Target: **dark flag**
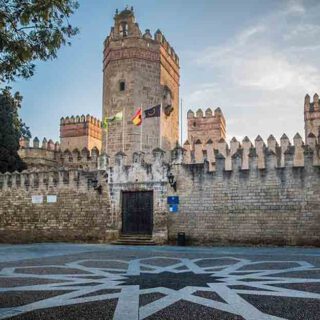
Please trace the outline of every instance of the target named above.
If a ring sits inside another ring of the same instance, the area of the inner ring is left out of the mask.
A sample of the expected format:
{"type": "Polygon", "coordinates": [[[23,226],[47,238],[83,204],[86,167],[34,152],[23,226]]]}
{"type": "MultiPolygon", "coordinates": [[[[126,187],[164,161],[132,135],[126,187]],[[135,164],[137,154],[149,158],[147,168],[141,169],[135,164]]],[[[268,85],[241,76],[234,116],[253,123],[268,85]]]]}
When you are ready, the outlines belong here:
{"type": "Polygon", "coordinates": [[[144,111],[145,115],[145,118],[158,117],[160,117],[161,110],[161,106],[160,104],[155,106],[154,106],[144,111]]]}

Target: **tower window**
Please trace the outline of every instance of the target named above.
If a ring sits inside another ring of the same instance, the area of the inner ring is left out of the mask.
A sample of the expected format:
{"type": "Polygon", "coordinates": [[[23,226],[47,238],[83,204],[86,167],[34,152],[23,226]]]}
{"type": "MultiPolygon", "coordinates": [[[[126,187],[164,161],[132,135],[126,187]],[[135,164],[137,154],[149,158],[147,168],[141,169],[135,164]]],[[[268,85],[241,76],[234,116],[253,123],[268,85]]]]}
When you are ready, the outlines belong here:
{"type": "Polygon", "coordinates": [[[120,91],[125,91],[125,81],[120,81],[119,86],[120,91]]]}
{"type": "Polygon", "coordinates": [[[122,22],[120,25],[119,32],[120,30],[120,34],[123,38],[124,37],[128,36],[128,24],[126,22],[122,22]]]}

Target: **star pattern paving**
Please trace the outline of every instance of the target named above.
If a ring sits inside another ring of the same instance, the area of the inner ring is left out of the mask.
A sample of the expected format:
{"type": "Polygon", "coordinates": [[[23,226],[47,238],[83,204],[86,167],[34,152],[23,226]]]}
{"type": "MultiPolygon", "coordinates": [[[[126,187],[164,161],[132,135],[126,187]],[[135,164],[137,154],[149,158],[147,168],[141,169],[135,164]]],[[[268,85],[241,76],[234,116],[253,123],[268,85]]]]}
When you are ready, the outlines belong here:
{"type": "Polygon", "coordinates": [[[0,319],[7,319],[36,310],[67,306],[100,301],[117,300],[117,304],[112,318],[117,320],[128,319],[145,319],[170,306],[181,301],[195,304],[222,311],[249,320],[278,320],[287,318],[272,315],[264,312],[246,300],[243,296],[281,297],[320,300],[320,291],[316,292],[294,289],[289,286],[315,284],[320,286],[320,278],[316,276],[312,278],[303,274],[319,274],[320,269],[308,262],[302,261],[253,261],[233,257],[203,258],[195,259],[163,257],[162,256],[129,260],[105,259],[93,259],[70,262],[63,265],[50,265],[22,267],[4,267],[0,272],[0,294],[41,292],[46,293],[53,293],[40,300],[25,303],[18,306],[12,306],[0,307],[0,319]],[[140,297],[148,294],[161,294],[158,299],[142,305],[138,302],[140,297]],[[199,291],[213,293],[220,299],[211,299],[197,295],[199,291]],[[11,285],[1,285],[5,281],[11,285]]]}

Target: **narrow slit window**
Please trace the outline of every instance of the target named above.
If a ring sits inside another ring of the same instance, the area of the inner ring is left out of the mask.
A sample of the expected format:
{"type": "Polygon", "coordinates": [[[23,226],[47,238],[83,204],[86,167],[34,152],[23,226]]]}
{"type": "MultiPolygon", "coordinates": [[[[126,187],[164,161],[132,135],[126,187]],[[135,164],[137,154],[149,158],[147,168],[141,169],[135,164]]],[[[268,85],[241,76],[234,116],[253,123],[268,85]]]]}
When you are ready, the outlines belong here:
{"type": "Polygon", "coordinates": [[[120,81],[119,87],[120,89],[120,91],[125,91],[125,82],[124,81],[120,81]]]}

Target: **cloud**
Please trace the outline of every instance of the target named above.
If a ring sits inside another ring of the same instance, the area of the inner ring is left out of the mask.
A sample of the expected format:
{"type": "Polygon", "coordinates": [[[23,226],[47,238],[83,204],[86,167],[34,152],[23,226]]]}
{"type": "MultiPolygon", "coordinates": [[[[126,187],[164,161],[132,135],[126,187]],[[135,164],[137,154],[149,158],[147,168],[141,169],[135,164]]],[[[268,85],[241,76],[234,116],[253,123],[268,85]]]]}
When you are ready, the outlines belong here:
{"type": "Polygon", "coordinates": [[[252,22],[247,28],[241,30],[230,39],[221,45],[205,48],[201,54],[197,53],[198,58],[194,58],[194,62],[207,74],[206,81],[198,86],[186,96],[186,101],[192,105],[200,105],[204,107],[213,103],[221,106],[226,116],[229,137],[250,135],[252,139],[260,133],[266,137],[271,133],[280,136],[284,131],[293,136],[295,132],[303,130],[303,98],[306,93],[312,94],[320,89],[320,63],[319,59],[320,47],[318,43],[320,36],[320,21],[314,13],[320,10],[319,2],[288,1],[285,7],[280,7],[277,11],[252,22]]]}
{"type": "Polygon", "coordinates": [[[301,0],[290,0],[287,5],[285,9],[285,13],[287,14],[294,15],[302,15],[306,13],[306,10],[303,4],[303,1],[301,0]]]}

